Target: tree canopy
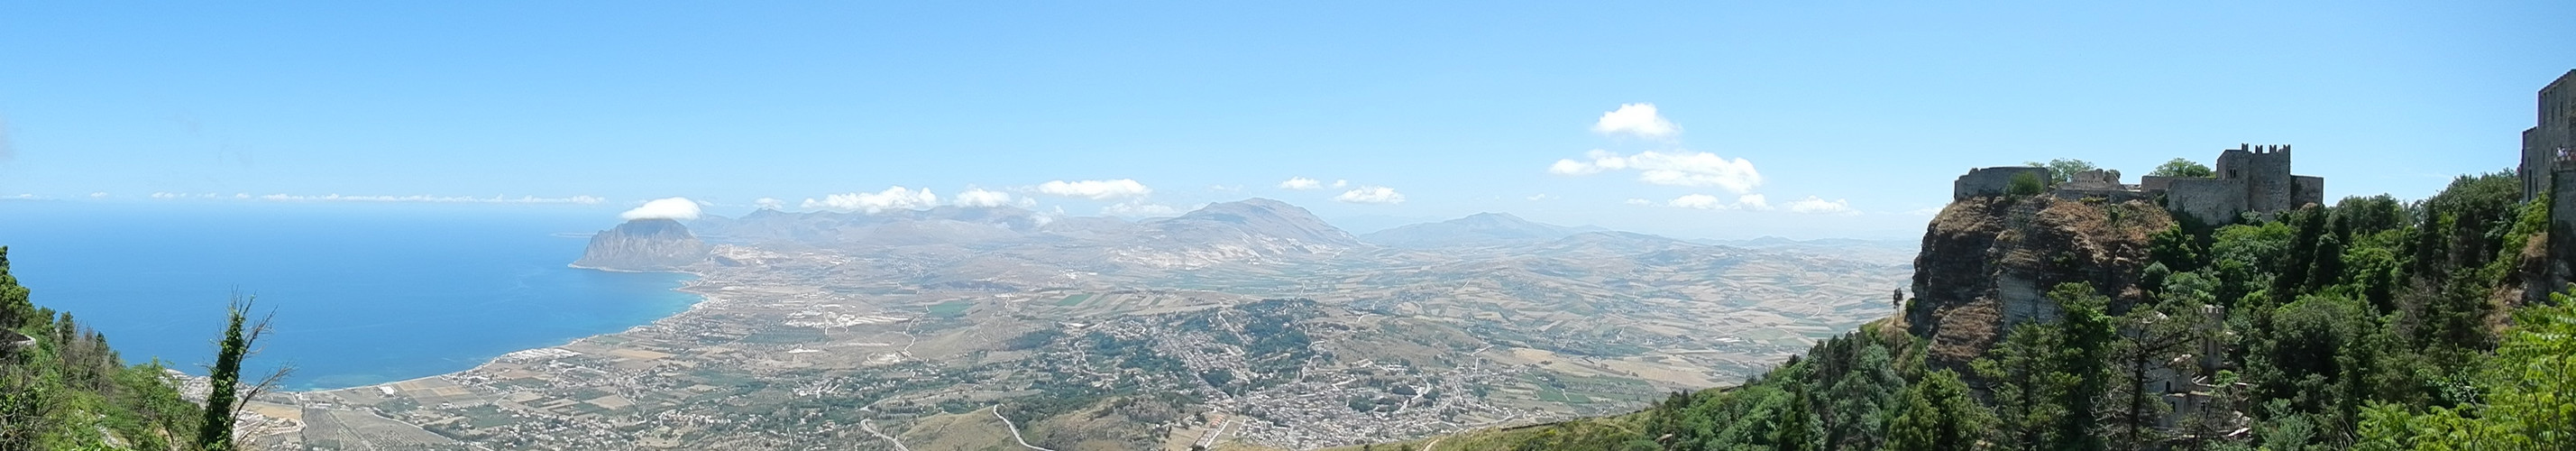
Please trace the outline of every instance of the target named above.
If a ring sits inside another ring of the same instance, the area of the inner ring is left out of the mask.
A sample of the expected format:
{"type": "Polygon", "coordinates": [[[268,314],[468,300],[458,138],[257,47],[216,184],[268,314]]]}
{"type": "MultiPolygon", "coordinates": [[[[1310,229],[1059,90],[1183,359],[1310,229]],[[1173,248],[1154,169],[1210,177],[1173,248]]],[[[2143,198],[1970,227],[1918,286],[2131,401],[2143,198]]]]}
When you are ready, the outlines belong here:
{"type": "Polygon", "coordinates": [[[2198,162],[2184,158],[2175,158],[2156,167],[2147,176],[2185,178],[2215,178],[2215,172],[2209,167],[2198,162]]]}

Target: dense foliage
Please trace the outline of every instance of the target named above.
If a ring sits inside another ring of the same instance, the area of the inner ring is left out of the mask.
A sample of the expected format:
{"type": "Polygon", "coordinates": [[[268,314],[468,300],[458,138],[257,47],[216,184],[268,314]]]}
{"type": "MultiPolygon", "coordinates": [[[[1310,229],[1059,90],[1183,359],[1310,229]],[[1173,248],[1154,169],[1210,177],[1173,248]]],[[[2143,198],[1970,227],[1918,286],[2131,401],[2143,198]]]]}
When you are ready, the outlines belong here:
{"type": "MultiPolygon", "coordinates": [[[[2510,173],[2460,177],[2432,198],[2408,204],[2387,196],[2363,197],[2215,226],[2186,223],[2150,237],[2152,261],[2138,276],[2137,296],[2114,301],[2121,287],[2058,285],[2044,295],[2063,311],[2057,320],[2019,323],[1963,373],[1926,366],[1920,338],[1871,326],[1820,343],[1807,354],[1736,387],[1673,395],[1642,412],[1619,418],[1579,421],[1521,429],[1525,449],[1824,450],[2094,450],[2115,449],[2414,450],[2576,450],[2576,296],[2555,293],[2547,304],[2518,305],[2523,252],[2546,226],[2546,202],[2521,202],[2518,183],[2510,173]]],[[[2170,175],[2191,177],[2197,169],[2176,167],[2170,175]]]]}
{"type": "Polygon", "coordinates": [[[2215,172],[2209,167],[2198,162],[2185,158],[2176,158],[2160,165],[2147,175],[2155,177],[2198,178],[2210,178],[2215,177],[2215,172]]]}
{"type": "Polygon", "coordinates": [[[201,408],[179,397],[160,362],[128,366],[108,346],[103,335],[76,322],[70,313],[35,306],[30,299],[30,291],[9,274],[6,247],[0,247],[0,331],[0,373],[0,450],[194,449],[191,440],[197,433],[201,408]]]}

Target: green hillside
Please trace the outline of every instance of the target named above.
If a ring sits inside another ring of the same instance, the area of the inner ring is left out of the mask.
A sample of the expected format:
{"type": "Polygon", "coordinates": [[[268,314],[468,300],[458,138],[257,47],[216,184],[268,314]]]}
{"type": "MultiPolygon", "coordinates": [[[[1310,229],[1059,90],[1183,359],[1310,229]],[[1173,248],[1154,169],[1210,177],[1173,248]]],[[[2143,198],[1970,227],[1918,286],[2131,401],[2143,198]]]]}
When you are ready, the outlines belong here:
{"type": "Polygon", "coordinates": [[[203,408],[182,398],[165,374],[166,367],[158,362],[126,366],[101,334],[77,323],[71,313],[39,307],[30,302],[30,291],[8,272],[7,248],[0,246],[0,328],[9,332],[0,333],[0,450],[192,450],[203,408]]]}
{"type": "Polygon", "coordinates": [[[2024,322],[2005,331],[1964,367],[1925,363],[1928,339],[1908,333],[1902,316],[1829,340],[1738,387],[1677,394],[1638,413],[1367,447],[1401,449],[1805,450],[2093,450],[2112,449],[2417,450],[2576,450],[2576,296],[2555,292],[2543,303],[2523,305],[2521,288],[2541,261],[2548,201],[2522,203],[2519,185],[2511,172],[2459,178],[2436,196],[2416,203],[2369,196],[2219,227],[2181,223],[2152,236],[2151,265],[2107,279],[2139,281],[2135,286],[2105,287],[2073,282],[2046,287],[2045,298],[2064,313],[2053,320],[2024,322]]]}

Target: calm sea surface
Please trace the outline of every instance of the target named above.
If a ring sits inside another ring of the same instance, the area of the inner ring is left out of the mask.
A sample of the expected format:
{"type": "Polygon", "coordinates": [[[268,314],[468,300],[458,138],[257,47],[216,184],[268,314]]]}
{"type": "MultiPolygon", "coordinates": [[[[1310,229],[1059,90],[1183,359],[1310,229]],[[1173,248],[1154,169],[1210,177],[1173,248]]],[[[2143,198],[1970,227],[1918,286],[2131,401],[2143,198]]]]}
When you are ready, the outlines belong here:
{"type": "Polygon", "coordinates": [[[506,352],[562,344],[576,338],[619,331],[681,312],[700,298],[672,290],[690,277],[676,274],[613,273],[565,267],[580,255],[589,233],[616,225],[615,208],[579,206],[368,204],[287,204],[252,202],[144,202],[0,201],[0,245],[8,246],[12,269],[39,305],[71,312],[77,322],[101,330],[129,362],[163,359],[184,371],[200,375],[213,354],[229,293],[255,294],[262,310],[274,309],[276,330],[250,364],[257,370],[284,363],[298,368],[288,384],[295,389],[341,388],[421,377],[467,369],[506,352]]]}

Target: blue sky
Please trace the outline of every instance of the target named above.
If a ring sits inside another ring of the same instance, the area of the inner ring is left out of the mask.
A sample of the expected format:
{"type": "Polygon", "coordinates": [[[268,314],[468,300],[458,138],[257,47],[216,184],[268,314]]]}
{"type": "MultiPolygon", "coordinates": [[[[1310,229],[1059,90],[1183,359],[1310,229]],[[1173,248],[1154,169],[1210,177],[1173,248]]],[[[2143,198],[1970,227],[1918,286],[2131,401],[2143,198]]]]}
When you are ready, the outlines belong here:
{"type": "Polygon", "coordinates": [[[551,2],[168,4],[0,1],[0,193],[81,202],[312,202],[321,197],[596,199],[604,222],[646,200],[682,195],[735,215],[767,197],[790,209],[904,207],[925,189],[940,202],[1025,203],[1040,211],[1148,213],[1248,197],[1281,198],[1360,230],[1495,210],[1539,220],[1696,237],[1913,237],[1966,168],[2070,156],[2139,174],[2173,156],[2205,160],[2238,143],[2295,143],[2298,173],[2327,177],[2329,196],[2386,193],[2421,198],[2453,175],[2509,168],[2541,85],[2576,66],[2576,2],[2205,2],[1763,3],[945,2],[940,4],[551,2]],[[1317,189],[1282,189],[1291,178],[1315,179],[1317,189]],[[153,199],[175,195],[254,199],[153,199]]]}

